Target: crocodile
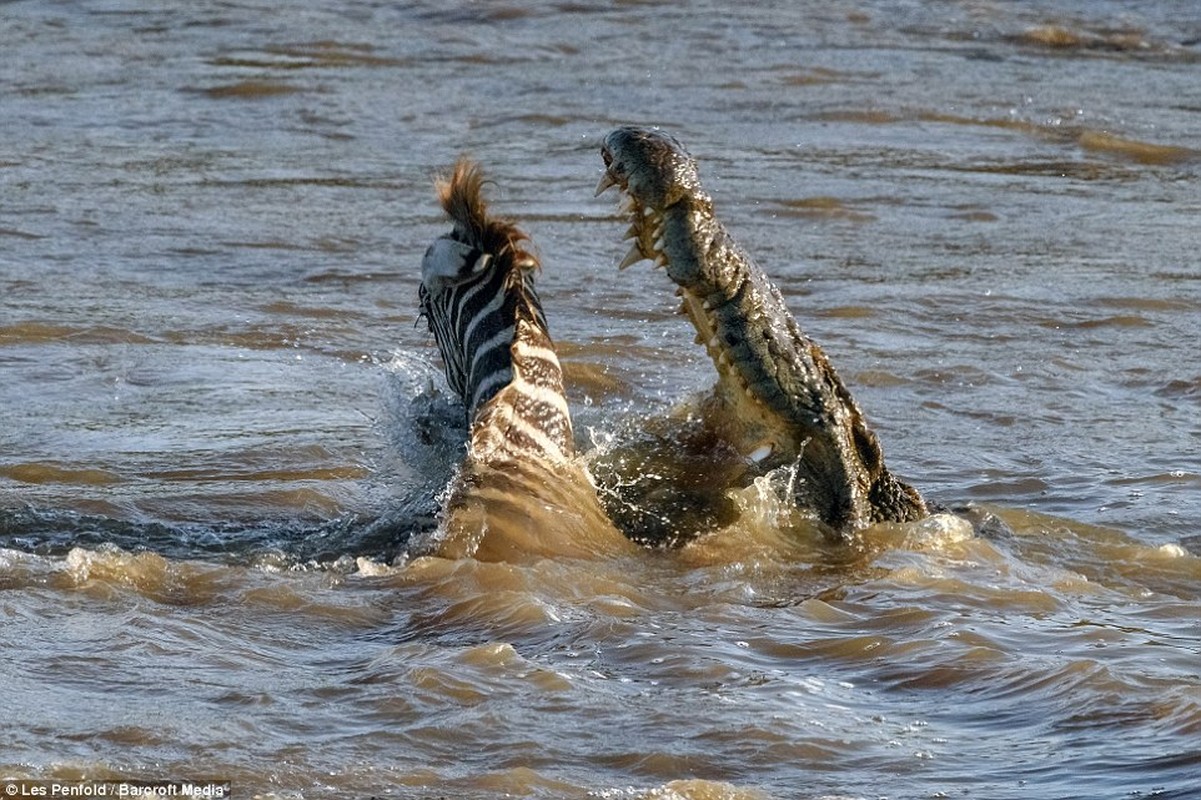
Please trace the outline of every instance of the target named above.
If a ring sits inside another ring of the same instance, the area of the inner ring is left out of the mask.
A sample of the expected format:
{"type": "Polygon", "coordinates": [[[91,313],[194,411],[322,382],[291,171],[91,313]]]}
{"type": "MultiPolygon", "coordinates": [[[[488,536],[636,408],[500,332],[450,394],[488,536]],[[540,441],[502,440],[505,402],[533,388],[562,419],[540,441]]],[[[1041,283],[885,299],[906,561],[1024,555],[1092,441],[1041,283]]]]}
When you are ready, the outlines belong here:
{"type": "Polygon", "coordinates": [[[665,270],[682,300],[682,312],[691,322],[717,371],[716,387],[699,408],[705,424],[721,442],[741,455],[753,476],[786,466],[795,470],[793,497],[797,506],[813,513],[838,538],[874,523],[916,521],[930,513],[921,494],[886,468],[881,446],[851,394],[820,347],[802,331],[775,284],[730,235],[715,214],[713,200],[700,183],[697,162],[674,137],[655,129],[621,127],[606,136],[600,149],[605,168],[595,191],[598,196],[614,186],[621,192],[621,209],[631,222],[625,238],[634,240],[619,269],[647,259],[665,270]]]}

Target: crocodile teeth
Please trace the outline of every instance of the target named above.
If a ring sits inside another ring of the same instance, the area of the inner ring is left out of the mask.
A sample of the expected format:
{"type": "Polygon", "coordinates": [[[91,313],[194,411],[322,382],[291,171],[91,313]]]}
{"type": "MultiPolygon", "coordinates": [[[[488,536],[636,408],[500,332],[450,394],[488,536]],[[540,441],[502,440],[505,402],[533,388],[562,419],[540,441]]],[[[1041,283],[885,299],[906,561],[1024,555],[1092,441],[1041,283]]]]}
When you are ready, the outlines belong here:
{"type": "Polygon", "coordinates": [[[661,234],[654,242],[654,247],[656,251],[662,252],[665,248],[665,243],[664,238],[661,234]]]}
{"type": "Polygon", "coordinates": [[[749,453],[746,457],[752,462],[757,463],[761,462],[772,454],[773,448],[771,444],[764,444],[749,453]]]}
{"type": "Polygon", "coordinates": [[[654,258],[654,262],[656,267],[666,267],[668,260],[665,254],[659,251],[654,258]]]}
{"type": "Polygon", "coordinates": [[[637,226],[632,224],[628,229],[625,235],[623,236],[623,240],[636,239],[639,235],[639,231],[637,226]]]}
{"type": "Polygon", "coordinates": [[[640,249],[636,241],[618,266],[618,270],[623,270],[645,258],[640,249]]]}
{"type": "Polygon", "coordinates": [[[599,196],[610,188],[618,184],[618,182],[607,169],[605,170],[602,175],[596,187],[594,196],[599,196]]]}

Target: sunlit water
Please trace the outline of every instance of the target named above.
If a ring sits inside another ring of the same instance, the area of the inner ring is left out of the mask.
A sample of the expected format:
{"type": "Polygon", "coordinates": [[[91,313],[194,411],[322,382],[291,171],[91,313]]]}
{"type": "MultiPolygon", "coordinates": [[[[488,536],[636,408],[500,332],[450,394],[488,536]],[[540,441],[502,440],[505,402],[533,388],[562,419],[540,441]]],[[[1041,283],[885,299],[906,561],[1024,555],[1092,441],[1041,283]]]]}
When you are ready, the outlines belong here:
{"type": "Polygon", "coordinates": [[[284,4],[3,3],[0,21],[0,777],[225,777],[243,797],[966,798],[1196,797],[1201,790],[1201,394],[1200,149],[1201,13],[1187,4],[942,2],[777,3],[334,3],[321,11],[284,4]],[[978,530],[952,518],[868,531],[855,549],[816,541],[764,484],[730,497],[743,519],[678,551],[509,565],[404,558],[408,534],[427,528],[459,452],[455,412],[428,392],[442,385],[431,340],[415,312],[419,255],[442,230],[429,178],[467,151],[489,168],[496,208],[521,220],[542,253],[541,294],[565,363],[581,446],[597,463],[712,380],[664,277],[643,266],[617,273],[624,226],[610,199],[593,199],[600,136],[628,123],[666,126],[691,148],[728,227],[777,280],[806,330],[822,343],[879,432],[891,466],[941,504],[977,506],[978,530]]]}

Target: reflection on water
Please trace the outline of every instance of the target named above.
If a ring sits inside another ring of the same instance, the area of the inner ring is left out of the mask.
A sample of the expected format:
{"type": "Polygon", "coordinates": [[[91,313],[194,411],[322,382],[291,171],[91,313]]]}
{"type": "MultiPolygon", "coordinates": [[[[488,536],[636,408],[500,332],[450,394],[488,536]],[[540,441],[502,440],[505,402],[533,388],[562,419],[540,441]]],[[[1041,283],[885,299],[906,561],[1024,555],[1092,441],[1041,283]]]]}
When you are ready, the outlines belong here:
{"type": "Polygon", "coordinates": [[[1201,483],[1196,252],[1196,73],[1201,16],[1180,8],[1078,0],[1048,9],[992,3],[667,4],[335,4],[323,10],[203,3],[149,10],[112,4],[6,4],[1,29],[7,134],[0,171],[0,669],[5,687],[0,775],[15,777],[223,776],[249,797],[692,798],[1192,796],[1197,783],[1201,483]],[[853,547],[826,543],[767,479],[713,498],[702,476],[656,460],[653,445],[680,434],[669,421],[712,375],[662,275],[641,268],[617,272],[624,223],[593,194],[599,137],[622,123],[664,124],[690,145],[728,227],[775,278],[806,330],[822,343],[877,428],[894,468],[935,500],[971,512],[871,530],[853,547]],[[462,412],[449,403],[415,301],[419,256],[440,229],[429,178],[463,151],[489,167],[497,209],[524,221],[542,255],[541,294],[564,361],[580,443],[612,504],[643,525],[705,534],[679,550],[513,564],[405,558],[407,538],[432,526],[436,501],[461,453],[462,412]]]}

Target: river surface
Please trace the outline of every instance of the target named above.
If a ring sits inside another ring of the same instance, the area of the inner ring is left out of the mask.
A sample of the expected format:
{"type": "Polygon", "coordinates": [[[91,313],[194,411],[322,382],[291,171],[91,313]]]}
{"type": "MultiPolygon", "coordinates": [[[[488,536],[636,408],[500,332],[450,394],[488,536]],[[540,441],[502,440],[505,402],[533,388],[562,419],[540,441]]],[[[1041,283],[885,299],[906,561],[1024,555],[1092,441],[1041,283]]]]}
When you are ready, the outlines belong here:
{"type": "Polygon", "coordinates": [[[223,778],[240,798],[350,798],[1093,798],[1201,798],[1201,105],[1201,9],[1191,3],[826,0],[822,2],[276,2],[59,2],[0,3],[0,778],[223,778]],[[415,314],[420,257],[442,223],[430,179],[465,151],[487,166],[495,208],[522,221],[542,256],[541,295],[567,371],[580,448],[595,462],[711,384],[712,371],[663,275],[642,265],[618,273],[624,225],[610,196],[594,199],[600,137],[619,124],[661,125],[690,147],[727,227],[777,281],[804,328],[823,345],[879,434],[891,467],[934,500],[992,520],[973,532],[946,519],[865,532],[855,548],[823,544],[764,492],[737,495],[744,518],[679,549],[603,559],[500,564],[406,557],[408,535],[428,528],[462,447],[431,337],[415,314]]]}

